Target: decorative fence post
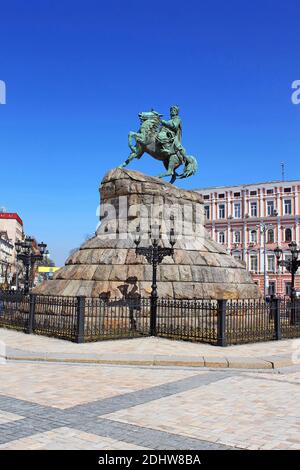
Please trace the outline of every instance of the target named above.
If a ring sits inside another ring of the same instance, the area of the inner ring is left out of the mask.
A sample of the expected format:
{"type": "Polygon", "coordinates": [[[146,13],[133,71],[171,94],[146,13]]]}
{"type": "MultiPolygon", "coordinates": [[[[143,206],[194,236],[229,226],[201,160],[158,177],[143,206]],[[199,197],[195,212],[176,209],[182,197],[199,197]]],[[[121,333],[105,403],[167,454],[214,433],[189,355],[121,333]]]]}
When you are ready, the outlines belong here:
{"type": "Polygon", "coordinates": [[[34,325],[35,310],[36,302],[36,294],[30,294],[29,297],[29,314],[27,327],[25,332],[28,334],[32,334],[33,333],[34,325]]]}
{"type": "Polygon", "coordinates": [[[226,308],[227,300],[218,300],[218,307],[217,328],[217,345],[223,347],[227,346],[226,329],[226,308]]]}
{"type": "Polygon", "coordinates": [[[84,343],[84,336],[85,316],[85,296],[77,296],[77,309],[76,307],[77,313],[77,324],[76,337],[75,339],[76,343],[84,343]]]}
{"type": "Polygon", "coordinates": [[[271,307],[270,305],[272,315],[274,320],[275,338],[277,340],[281,340],[282,336],[281,331],[280,312],[280,306],[281,300],[278,298],[274,298],[271,303],[271,307]]]}
{"type": "Polygon", "coordinates": [[[150,318],[150,332],[149,330],[150,336],[157,336],[157,297],[156,295],[152,296],[151,294],[150,318]]]}

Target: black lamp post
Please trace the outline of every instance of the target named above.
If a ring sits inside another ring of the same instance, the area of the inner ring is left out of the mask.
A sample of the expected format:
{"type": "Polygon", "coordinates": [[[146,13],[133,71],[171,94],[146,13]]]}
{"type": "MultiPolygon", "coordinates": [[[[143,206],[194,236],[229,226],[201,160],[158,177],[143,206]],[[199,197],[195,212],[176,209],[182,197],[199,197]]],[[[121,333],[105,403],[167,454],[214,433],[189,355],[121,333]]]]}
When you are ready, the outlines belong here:
{"type": "Polygon", "coordinates": [[[151,296],[150,329],[150,335],[155,337],[156,333],[157,300],[157,266],[163,261],[164,257],[174,255],[174,246],[176,242],[174,228],[171,228],[169,241],[171,248],[159,246],[159,239],[162,237],[160,232],[161,226],[156,224],[150,227],[149,238],[152,244],[148,247],[140,247],[139,245],[141,241],[140,232],[140,227],[137,227],[136,232],[136,238],[134,241],[136,245],[136,254],[145,256],[148,263],[152,265],[152,277],[151,296]]]}
{"type": "Polygon", "coordinates": [[[47,255],[46,247],[48,246],[42,242],[37,245],[39,250],[38,254],[34,252],[33,243],[34,239],[27,236],[24,241],[19,241],[15,243],[17,254],[17,260],[22,261],[25,268],[25,276],[24,291],[26,295],[29,291],[30,287],[30,277],[33,272],[34,265],[38,261],[42,261],[46,253],[47,255]]]}
{"type": "Polygon", "coordinates": [[[290,249],[292,255],[291,259],[286,260],[280,259],[283,254],[282,248],[278,247],[274,250],[277,260],[278,265],[286,268],[291,274],[291,301],[294,301],[296,296],[295,285],[295,275],[300,265],[300,260],[298,260],[298,255],[299,257],[300,250],[297,245],[297,243],[293,241],[288,245],[290,249]]]}

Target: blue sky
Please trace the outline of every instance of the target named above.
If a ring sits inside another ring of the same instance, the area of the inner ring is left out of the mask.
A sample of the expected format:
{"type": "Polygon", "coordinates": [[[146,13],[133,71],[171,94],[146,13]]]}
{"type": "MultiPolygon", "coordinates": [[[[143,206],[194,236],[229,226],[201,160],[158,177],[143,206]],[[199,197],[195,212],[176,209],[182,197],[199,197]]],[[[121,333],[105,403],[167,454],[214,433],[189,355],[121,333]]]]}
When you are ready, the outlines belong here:
{"type": "MultiPolygon", "coordinates": [[[[79,245],[87,234],[94,231],[97,223],[98,187],[105,172],[121,163],[128,155],[127,132],[138,128],[137,113],[153,107],[167,116],[170,104],[179,103],[183,122],[183,143],[188,152],[198,157],[199,169],[197,176],[179,183],[184,187],[189,188],[280,179],[280,161],[286,161],[286,178],[299,179],[300,107],[291,103],[291,83],[300,78],[299,61],[299,22],[300,6],[298,1],[186,0],[171,0],[144,2],[133,0],[54,0],[0,1],[0,78],[7,84],[7,105],[0,105],[0,205],[11,211],[17,211],[24,220],[26,232],[48,243],[51,255],[61,265],[71,249],[79,245]]],[[[131,164],[131,168],[153,175],[161,172],[160,164],[146,155],[140,160],[131,164]]]]}

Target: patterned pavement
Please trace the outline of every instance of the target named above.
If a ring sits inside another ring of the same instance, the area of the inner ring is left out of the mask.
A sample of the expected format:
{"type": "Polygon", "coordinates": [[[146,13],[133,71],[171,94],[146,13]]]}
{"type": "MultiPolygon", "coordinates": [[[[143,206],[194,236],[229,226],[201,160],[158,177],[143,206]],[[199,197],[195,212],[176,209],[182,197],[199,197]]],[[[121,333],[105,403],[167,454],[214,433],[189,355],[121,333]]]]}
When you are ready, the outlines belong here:
{"type": "Polygon", "coordinates": [[[264,342],[260,343],[231,346],[225,348],[205,344],[171,340],[157,337],[153,337],[118,340],[101,341],[93,343],[77,344],[59,339],[45,337],[37,335],[31,335],[7,329],[0,328],[0,365],[5,359],[25,361],[68,362],[80,364],[97,364],[170,366],[227,368],[236,369],[278,369],[289,366],[300,365],[300,339],[264,342]]]}
{"type": "Polygon", "coordinates": [[[197,449],[300,449],[300,370],[296,367],[278,372],[271,371],[261,372],[236,370],[139,366],[120,366],[35,362],[8,361],[0,366],[0,449],[95,449],[99,450],[130,449],[197,449]]]}

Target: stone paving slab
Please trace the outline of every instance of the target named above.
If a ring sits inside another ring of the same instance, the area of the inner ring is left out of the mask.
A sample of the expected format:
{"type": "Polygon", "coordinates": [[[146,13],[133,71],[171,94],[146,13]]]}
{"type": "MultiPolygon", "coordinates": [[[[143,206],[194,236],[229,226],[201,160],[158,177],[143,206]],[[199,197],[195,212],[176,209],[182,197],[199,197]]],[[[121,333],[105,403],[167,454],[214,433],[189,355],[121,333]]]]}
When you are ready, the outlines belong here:
{"type": "Polygon", "coordinates": [[[146,450],[149,448],[116,440],[109,437],[100,436],[90,432],[86,432],[68,427],[63,427],[41,433],[32,434],[28,437],[14,440],[0,446],[0,450],[64,450],[67,448],[74,450],[117,450],[121,448],[123,450],[146,450]]]}
{"type": "MultiPolygon", "coordinates": [[[[272,359],[266,359],[268,358],[263,359],[250,357],[235,357],[237,356],[231,357],[230,356],[226,358],[228,363],[228,367],[231,368],[254,369],[272,369],[278,367],[283,367],[281,364],[273,363],[272,359]]],[[[291,359],[288,361],[286,361],[285,366],[292,365],[291,359]]]]}
{"type": "Polygon", "coordinates": [[[33,364],[5,364],[0,371],[8,369],[8,373],[12,373],[11,367],[15,368],[15,379],[4,387],[4,382],[0,383],[0,409],[6,414],[16,412],[24,419],[0,424],[0,449],[129,449],[227,449],[236,447],[187,436],[149,428],[142,425],[137,426],[103,418],[104,414],[117,412],[123,409],[128,409],[185,391],[204,387],[212,382],[221,381],[229,374],[219,373],[199,372],[195,373],[179,370],[179,375],[175,379],[176,371],[172,371],[173,376],[172,381],[161,374],[160,384],[149,386],[157,376],[157,370],[152,369],[148,370],[148,387],[142,376],[144,369],[137,369],[139,375],[132,369],[117,367],[80,365],[80,375],[78,367],[62,364],[57,365],[32,363],[33,364]],[[43,395],[55,394],[61,373],[65,378],[64,385],[68,383],[74,390],[74,394],[79,393],[76,389],[78,382],[88,385],[95,376],[95,372],[101,368],[111,372],[105,379],[113,381],[113,374],[118,380],[118,395],[104,396],[99,388],[98,400],[90,401],[91,394],[86,401],[79,400],[76,406],[73,402],[73,397],[66,393],[64,400],[70,405],[62,409],[59,402],[54,406],[45,401],[45,405],[40,404],[41,389],[34,387],[24,391],[24,373],[31,377],[32,382],[40,381],[42,368],[50,380],[43,382],[43,395]],[[134,391],[125,393],[122,386],[123,370],[132,382],[134,391]],[[4,392],[21,397],[25,395],[30,401],[2,394],[4,392]]]}
{"type": "MultiPolygon", "coordinates": [[[[171,397],[166,397],[128,409],[123,409],[104,416],[108,420],[113,420],[137,426],[142,425],[148,428],[170,432],[199,439],[206,439],[211,442],[247,449],[300,449],[300,424],[299,405],[300,393],[299,382],[288,381],[282,374],[281,380],[273,380],[274,375],[264,375],[250,372],[245,376],[241,374],[232,376],[219,381],[209,383],[204,387],[195,388],[181,392],[171,397]]],[[[299,371],[295,376],[300,379],[299,371]]]]}
{"type": "Polygon", "coordinates": [[[179,341],[156,337],[148,337],[129,339],[110,340],[80,344],[73,343],[65,340],[36,335],[28,335],[22,332],[0,328],[0,339],[7,347],[38,353],[45,355],[49,353],[66,353],[71,354],[75,353],[83,356],[86,354],[126,353],[158,354],[166,355],[173,354],[193,356],[236,356],[259,357],[273,355],[292,354],[295,350],[295,344],[297,349],[300,348],[300,339],[294,339],[247,344],[224,347],[215,346],[208,344],[183,341],[179,341]]]}
{"type": "Polygon", "coordinates": [[[171,340],[163,338],[153,337],[108,341],[93,343],[77,344],[62,340],[35,335],[27,335],[21,332],[0,328],[1,357],[9,360],[82,363],[99,364],[159,366],[175,366],[221,368],[262,369],[276,369],[300,364],[300,360],[294,353],[300,350],[300,339],[295,339],[231,346],[223,348],[206,344],[171,340]]]}
{"type": "Polygon", "coordinates": [[[12,421],[16,421],[20,419],[23,419],[23,417],[13,413],[5,411],[1,411],[0,409],[0,425],[6,423],[8,423],[12,421]]]}
{"type": "Polygon", "coordinates": [[[292,355],[253,357],[231,355],[221,356],[196,356],[180,355],[146,354],[138,353],[134,354],[120,353],[93,354],[59,353],[48,353],[42,354],[38,352],[23,351],[19,349],[15,349],[8,347],[5,355],[0,356],[6,360],[21,361],[33,361],[55,363],[67,363],[90,364],[157,366],[173,366],[219,368],[263,369],[275,369],[292,366],[296,365],[292,355]]]}
{"type": "MultiPolygon", "coordinates": [[[[70,364],[40,363],[33,362],[23,363],[9,361],[4,365],[0,366],[1,381],[0,394],[7,395],[29,402],[34,395],[34,403],[43,406],[50,406],[63,409],[99,400],[110,399],[121,394],[125,395],[149,388],[164,386],[176,380],[180,381],[190,377],[199,376],[199,372],[195,370],[186,370],[182,369],[172,370],[165,370],[163,374],[159,368],[142,368],[132,368],[129,373],[128,368],[101,366],[94,364],[70,364]]],[[[42,410],[35,407],[32,413],[37,413],[42,410]]],[[[201,371],[200,375],[207,375],[207,371],[201,371]]]]}
{"type": "Polygon", "coordinates": [[[8,361],[0,366],[0,418],[0,449],[132,449],[196,449],[300,449],[300,370],[277,371],[266,369],[259,371],[253,369],[243,370],[224,368],[216,369],[151,367],[60,363],[8,361]]]}
{"type": "Polygon", "coordinates": [[[274,356],[270,356],[262,357],[261,360],[265,361],[270,363],[272,368],[275,369],[287,367],[294,365],[295,365],[295,360],[290,356],[292,355],[280,355],[282,356],[272,355],[274,356]]]}

